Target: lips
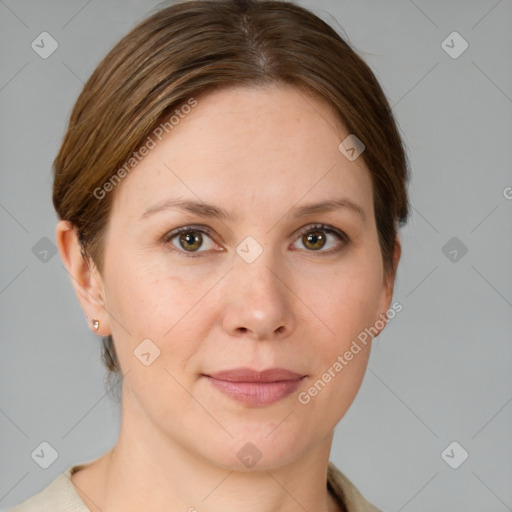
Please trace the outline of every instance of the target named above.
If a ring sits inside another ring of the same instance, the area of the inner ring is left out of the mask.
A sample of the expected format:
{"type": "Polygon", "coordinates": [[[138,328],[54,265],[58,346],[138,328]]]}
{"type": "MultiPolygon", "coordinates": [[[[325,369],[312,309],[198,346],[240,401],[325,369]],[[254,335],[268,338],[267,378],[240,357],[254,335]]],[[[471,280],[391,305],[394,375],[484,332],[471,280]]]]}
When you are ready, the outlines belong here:
{"type": "Polygon", "coordinates": [[[288,396],[296,390],[306,376],[281,368],[275,368],[262,371],[259,371],[248,368],[238,368],[214,373],[204,376],[215,388],[231,398],[248,406],[263,406],[272,404],[288,396]]]}
{"type": "Polygon", "coordinates": [[[218,380],[221,380],[231,382],[247,382],[264,383],[282,381],[296,381],[305,376],[292,371],[280,368],[275,368],[259,371],[248,368],[238,368],[234,369],[208,374],[208,376],[218,380]]]}

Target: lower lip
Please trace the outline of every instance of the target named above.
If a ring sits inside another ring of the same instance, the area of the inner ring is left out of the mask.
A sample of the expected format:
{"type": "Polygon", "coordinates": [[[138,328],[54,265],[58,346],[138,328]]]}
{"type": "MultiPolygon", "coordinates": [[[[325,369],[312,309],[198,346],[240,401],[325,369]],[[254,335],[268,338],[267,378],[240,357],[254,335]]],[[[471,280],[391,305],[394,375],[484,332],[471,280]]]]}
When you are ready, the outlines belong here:
{"type": "Polygon", "coordinates": [[[300,385],[304,377],[297,380],[269,382],[235,382],[219,380],[209,376],[205,377],[217,388],[229,396],[244,404],[253,406],[264,405],[270,405],[286,397],[295,391],[300,385]]]}

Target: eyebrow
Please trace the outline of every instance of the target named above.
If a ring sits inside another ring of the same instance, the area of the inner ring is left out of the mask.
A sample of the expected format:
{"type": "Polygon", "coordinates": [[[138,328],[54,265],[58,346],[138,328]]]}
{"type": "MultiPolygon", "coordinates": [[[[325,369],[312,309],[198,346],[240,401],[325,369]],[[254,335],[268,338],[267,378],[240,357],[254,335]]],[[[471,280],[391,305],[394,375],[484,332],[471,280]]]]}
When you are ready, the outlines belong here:
{"type": "MultiPolygon", "coordinates": [[[[183,210],[201,217],[217,218],[223,221],[234,220],[235,216],[230,213],[226,210],[220,207],[202,202],[193,200],[173,199],[168,199],[160,202],[146,209],[139,219],[144,219],[156,213],[164,211],[178,209],[183,210]]],[[[338,198],[315,203],[307,204],[302,206],[293,207],[286,215],[299,218],[312,215],[341,209],[345,209],[357,214],[366,223],[366,215],[364,209],[358,204],[347,198],[338,198]]]]}

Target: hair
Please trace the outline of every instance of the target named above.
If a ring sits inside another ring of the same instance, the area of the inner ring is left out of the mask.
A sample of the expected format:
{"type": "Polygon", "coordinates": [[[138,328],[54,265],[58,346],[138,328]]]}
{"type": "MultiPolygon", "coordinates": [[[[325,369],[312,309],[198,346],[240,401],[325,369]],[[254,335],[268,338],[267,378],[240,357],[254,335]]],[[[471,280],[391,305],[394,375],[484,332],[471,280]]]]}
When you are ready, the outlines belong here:
{"type": "MultiPolygon", "coordinates": [[[[270,85],[291,85],[327,103],[347,130],[363,142],[366,150],[360,155],[371,174],[376,225],[385,273],[394,279],[393,252],[397,229],[406,223],[409,211],[407,192],[409,173],[406,153],[392,112],[384,93],[370,68],[349,44],[328,24],[306,9],[287,1],[271,0],[188,0],[163,8],[144,20],[123,37],[102,60],[83,87],[70,116],[69,125],[54,164],[53,203],[59,218],[70,221],[76,230],[83,256],[92,259],[100,274],[103,267],[103,243],[115,190],[98,198],[97,189],[108,190],[105,184],[126,164],[163,118],[202,93],[230,86],[260,87],[270,85]]],[[[112,337],[103,337],[103,361],[110,374],[120,374],[120,368],[112,337]]]]}

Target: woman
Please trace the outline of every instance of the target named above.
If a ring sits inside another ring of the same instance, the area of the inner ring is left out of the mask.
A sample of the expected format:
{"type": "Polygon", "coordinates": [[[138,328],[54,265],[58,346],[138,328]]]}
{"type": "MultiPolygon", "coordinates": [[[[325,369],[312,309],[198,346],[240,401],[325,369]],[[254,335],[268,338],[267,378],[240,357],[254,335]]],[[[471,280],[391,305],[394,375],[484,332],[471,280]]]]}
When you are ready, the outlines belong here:
{"type": "Polygon", "coordinates": [[[60,219],[56,232],[59,251],[92,330],[104,340],[104,360],[111,375],[122,375],[122,415],[119,439],[115,447],[97,460],[71,467],[44,490],[12,509],[16,512],[41,510],[139,511],[143,510],[196,511],[377,511],[329,460],[334,429],[354,400],[365,374],[371,343],[397,309],[392,300],[394,279],[401,252],[397,231],[408,215],[406,156],[388,102],[370,69],[335,31],[309,11],[286,1],[186,1],[163,9],[138,25],[111,50],[85,85],[71,115],[69,126],[55,163],[54,204],[60,219]]]}

